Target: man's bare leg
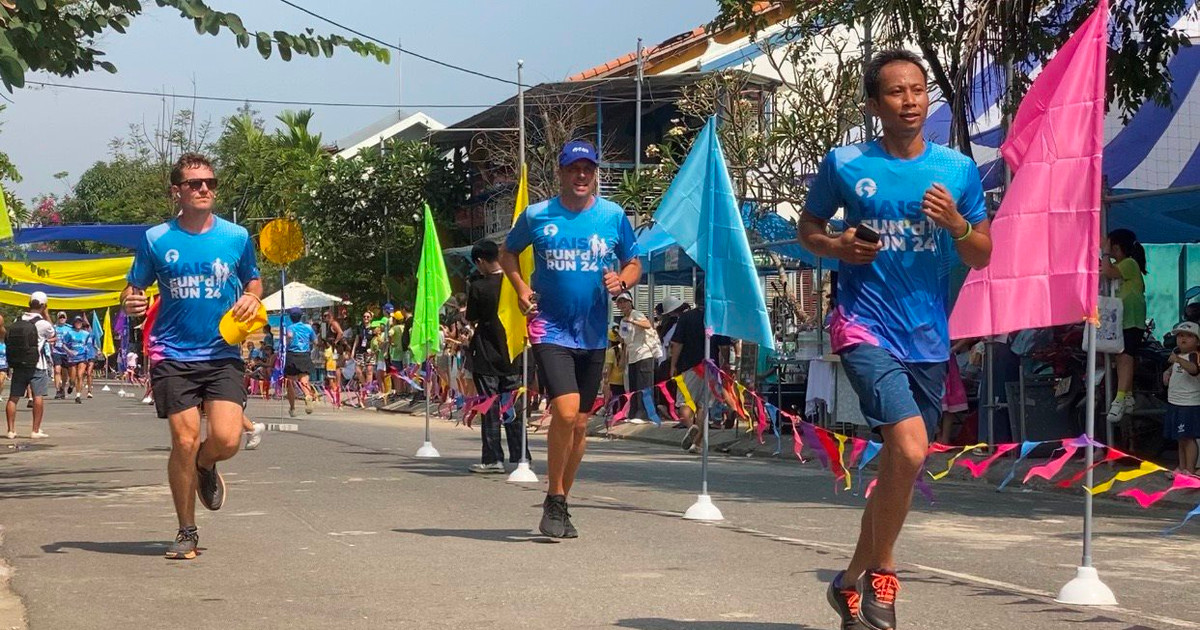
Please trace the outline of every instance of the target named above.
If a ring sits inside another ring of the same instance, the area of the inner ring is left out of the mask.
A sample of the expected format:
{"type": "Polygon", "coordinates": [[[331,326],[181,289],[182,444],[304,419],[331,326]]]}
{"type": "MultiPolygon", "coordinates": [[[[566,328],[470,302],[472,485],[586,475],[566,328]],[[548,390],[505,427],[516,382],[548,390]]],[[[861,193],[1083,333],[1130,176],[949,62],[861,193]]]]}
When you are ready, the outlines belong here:
{"type": "Polygon", "coordinates": [[[36,396],[33,398],[32,419],[32,432],[36,433],[40,432],[44,415],[44,396],[36,396]]]}
{"type": "Polygon", "coordinates": [[[5,410],[6,412],[7,433],[15,433],[15,423],[18,398],[10,396],[7,401],[5,410]]]}
{"type": "Polygon", "coordinates": [[[864,511],[857,547],[846,573],[845,584],[851,584],[868,569],[896,570],[893,550],[910,508],[914,485],[927,454],[928,440],[925,424],[921,417],[912,417],[882,429],[884,444],[880,457],[878,481],[864,511]]]}
{"type": "Polygon", "coordinates": [[[170,415],[168,419],[171,432],[172,446],[168,462],[168,477],[180,529],[195,525],[195,487],[197,455],[200,445],[200,415],[198,406],[170,415]]]}
{"type": "Polygon", "coordinates": [[[244,414],[240,404],[235,402],[218,400],[205,402],[205,408],[209,423],[208,436],[201,445],[195,464],[204,469],[211,469],[216,463],[232,458],[238,451],[241,443],[244,414]]]}
{"type": "Polygon", "coordinates": [[[587,423],[590,415],[585,413],[578,413],[574,424],[570,454],[564,474],[563,484],[564,494],[569,495],[586,449],[587,423]]]}
{"type": "Polygon", "coordinates": [[[578,422],[580,397],[578,393],[561,395],[551,401],[551,423],[547,440],[547,467],[549,479],[548,495],[566,495],[569,485],[564,482],[569,470],[572,480],[583,454],[581,448],[575,453],[577,440],[575,426],[578,422]]]}

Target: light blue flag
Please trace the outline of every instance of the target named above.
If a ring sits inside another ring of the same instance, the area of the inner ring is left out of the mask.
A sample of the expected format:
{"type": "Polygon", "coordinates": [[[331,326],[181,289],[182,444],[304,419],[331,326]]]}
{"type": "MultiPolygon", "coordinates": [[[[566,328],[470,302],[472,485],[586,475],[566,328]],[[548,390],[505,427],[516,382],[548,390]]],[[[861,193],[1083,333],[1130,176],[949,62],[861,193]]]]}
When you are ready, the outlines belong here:
{"type": "Polygon", "coordinates": [[[98,318],[96,311],[93,311],[91,325],[92,346],[96,349],[97,353],[101,353],[103,336],[103,329],[98,318]]]}
{"type": "Polygon", "coordinates": [[[713,333],[752,342],[773,351],[774,343],[763,290],[752,257],[747,237],[717,134],[716,119],[712,116],[701,132],[655,213],[654,219],[706,273],[706,325],[713,333]]]}

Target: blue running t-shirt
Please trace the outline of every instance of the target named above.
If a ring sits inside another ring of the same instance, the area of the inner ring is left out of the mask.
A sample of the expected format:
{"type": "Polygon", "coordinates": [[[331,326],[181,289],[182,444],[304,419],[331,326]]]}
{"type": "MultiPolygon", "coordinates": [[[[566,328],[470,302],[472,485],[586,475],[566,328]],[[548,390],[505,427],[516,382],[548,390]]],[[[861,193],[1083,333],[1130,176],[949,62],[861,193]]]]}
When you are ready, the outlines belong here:
{"type": "Polygon", "coordinates": [[[52,349],[52,354],[60,356],[66,355],[66,339],[68,335],[73,329],[72,325],[66,324],[55,325],[56,341],[52,349]]]}
{"type": "Polygon", "coordinates": [[[302,353],[306,354],[311,352],[312,346],[315,342],[317,337],[314,329],[307,323],[301,322],[291,324],[287,328],[287,340],[286,351],[289,353],[302,353]]]}
{"type": "Polygon", "coordinates": [[[531,283],[533,291],[539,294],[538,313],[530,323],[530,342],[552,344],[575,349],[602,350],[608,346],[607,329],[611,305],[602,281],[604,270],[619,272],[622,266],[638,254],[635,235],[623,209],[615,203],[597,197],[591,206],[580,212],[568,211],[556,197],[528,207],[518,218],[506,238],[505,249],[518,254],[530,245],[534,251],[534,269],[531,283]]]}
{"type": "Polygon", "coordinates": [[[68,353],[68,359],[72,362],[82,362],[87,358],[86,353],[86,348],[89,337],[87,331],[80,329],[77,330],[72,328],[68,332],[64,340],[68,353]]]}
{"type": "Polygon", "coordinates": [[[227,344],[219,332],[219,321],[240,297],[246,284],[259,277],[253,244],[246,229],[214,215],[210,230],[197,234],[189,233],[180,227],[176,218],[148,229],[136,253],[127,280],[134,287],[144,289],[157,281],[161,298],[158,315],[149,341],[150,361],[169,360],[191,362],[241,357],[240,348],[227,344]]]}
{"type": "Polygon", "coordinates": [[[943,362],[949,358],[949,341],[947,317],[948,285],[951,261],[957,258],[951,235],[928,219],[920,209],[926,190],[937,182],[946,187],[957,203],[958,210],[972,226],[986,220],[986,209],[978,168],[969,158],[948,148],[928,142],[922,155],[912,159],[893,158],[877,141],[836,148],[825,157],[808,192],[805,210],[820,219],[831,219],[839,207],[844,208],[847,225],[865,224],[880,234],[883,247],[874,262],[864,265],[839,264],[837,306],[831,315],[830,336],[834,351],[863,342],[886,349],[903,362],[943,362]]]}

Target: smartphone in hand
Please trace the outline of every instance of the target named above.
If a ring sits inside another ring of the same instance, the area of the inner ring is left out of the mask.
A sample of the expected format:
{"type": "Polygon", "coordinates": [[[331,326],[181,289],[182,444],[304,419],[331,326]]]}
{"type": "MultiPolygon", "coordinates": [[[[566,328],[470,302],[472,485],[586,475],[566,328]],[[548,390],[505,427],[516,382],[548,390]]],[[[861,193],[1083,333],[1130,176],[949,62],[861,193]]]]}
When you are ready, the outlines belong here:
{"type": "Polygon", "coordinates": [[[880,234],[868,226],[860,223],[856,228],[854,237],[865,242],[874,244],[880,242],[880,234]]]}

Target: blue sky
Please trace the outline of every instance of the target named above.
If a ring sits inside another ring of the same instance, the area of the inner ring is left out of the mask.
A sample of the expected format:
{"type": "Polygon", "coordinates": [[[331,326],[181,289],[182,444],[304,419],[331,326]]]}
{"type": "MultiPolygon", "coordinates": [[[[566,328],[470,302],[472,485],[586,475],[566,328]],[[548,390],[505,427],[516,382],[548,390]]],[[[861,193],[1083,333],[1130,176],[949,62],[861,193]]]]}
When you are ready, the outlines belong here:
{"type": "MultiPolygon", "coordinates": [[[[438,0],[294,0],[298,5],[388,42],[402,39],[405,48],[489,74],[515,79],[516,59],[525,59],[525,83],[555,81],[635,49],[638,36],[650,45],[709,21],[718,9],[715,0],[599,0],[582,4],[550,0],[438,0]]],[[[330,59],[263,60],[254,49],[239,49],[227,31],[217,37],[196,34],[190,21],[179,19],[174,11],[149,7],[125,35],[112,33],[99,42],[119,73],[93,72],[68,79],[41,74],[27,76],[28,80],[171,93],[289,100],[394,103],[402,96],[404,104],[442,104],[491,105],[513,94],[513,86],[456,72],[410,57],[384,65],[341,49],[330,59]]],[[[65,193],[66,185],[51,176],[66,170],[72,182],[94,162],[108,158],[110,139],[126,135],[130,123],[154,129],[163,110],[163,100],[146,96],[114,95],[63,89],[27,87],[5,95],[13,101],[0,116],[0,149],[8,153],[26,179],[15,190],[26,201],[39,193],[65,193]]],[[[327,34],[337,30],[275,0],[209,0],[210,7],[239,14],[249,30],[300,32],[305,26],[327,34]]],[[[316,108],[312,127],[332,142],[387,115],[387,109],[316,108]]],[[[216,134],[221,119],[237,107],[233,103],[198,102],[194,108],[200,120],[212,120],[216,134]]],[[[423,107],[419,109],[448,125],[479,110],[423,107]]],[[[286,106],[254,105],[269,122],[286,106]]],[[[192,108],[192,102],[182,97],[167,107],[192,108]]]]}

